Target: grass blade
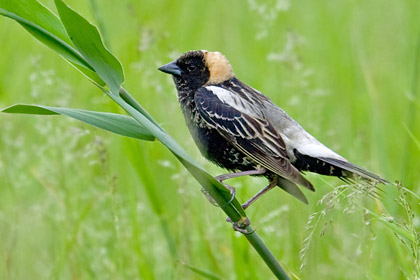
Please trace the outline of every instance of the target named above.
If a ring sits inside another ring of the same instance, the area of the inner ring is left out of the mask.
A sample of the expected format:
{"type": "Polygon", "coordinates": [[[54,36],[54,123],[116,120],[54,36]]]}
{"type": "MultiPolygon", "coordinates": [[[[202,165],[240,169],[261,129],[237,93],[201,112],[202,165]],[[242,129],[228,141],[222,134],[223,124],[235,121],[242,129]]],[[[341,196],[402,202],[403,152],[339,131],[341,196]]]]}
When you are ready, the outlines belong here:
{"type": "Polygon", "coordinates": [[[0,0],[0,14],[16,21],[37,39],[50,48],[55,51],[96,84],[104,86],[105,84],[85,59],[73,46],[67,35],[64,27],[58,17],[36,0],[28,0],[16,1],[0,0]]]}
{"type": "Polygon", "coordinates": [[[149,133],[147,129],[142,126],[132,118],[128,116],[110,113],[90,111],[77,109],[53,107],[37,105],[17,104],[2,110],[0,112],[9,113],[45,115],[64,115],[78,120],[94,126],[120,135],[143,140],[153,141],[155,138],[149,133]]]}
{"type": "Polygon", "coordinates": [[[64,26],[70,39],[78,50],[93,68],[99,76],[108,86],[110,90],[114,95],[118,95],[121,85],[124,80],[124,75],[122,67],[119,61],[109,51],[104,45],[98,29],[60,0],[54,0],[61,19],[64,26]]]}
{"type": "MultiPolygon", "coordinates": [[[[53,14],[50,10],[39,2],[35,0],[24,0],[16,1],[4,0],[0,0],[0,8],[23,19],[36,25],[40,28],[53,35],[70,45],[71,43],[67,36],[66,32],[64,27],[57,16],[53,14]]],[[[20,23],[19,19],[13,18],[16,20],[20,23]]]]}

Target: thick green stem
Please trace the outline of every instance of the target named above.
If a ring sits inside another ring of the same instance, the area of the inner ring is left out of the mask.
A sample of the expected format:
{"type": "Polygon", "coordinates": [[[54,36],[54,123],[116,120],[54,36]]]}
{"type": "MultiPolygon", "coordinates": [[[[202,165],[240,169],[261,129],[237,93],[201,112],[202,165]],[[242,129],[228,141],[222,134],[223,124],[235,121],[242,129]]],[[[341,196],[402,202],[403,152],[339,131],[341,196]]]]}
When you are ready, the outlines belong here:
{"type": "Polygon", "coordinates": [[[261,257],[273,273],[278,279],[285,280],[290,280],[290,279],[279,263],[275,257],[262,240],[252,227],[248,226],[245,231],[250,233],[244,235],[257,252],[261,257]]]}
{"type": "Polygon", "coordinates": [[[153,118],[137,101],[122,87],[121,86],[120,93],[120,97],[127,103],[135,109],[142,114],[150,121],[156,126],[162,130],[161,127],[153,118]]]}

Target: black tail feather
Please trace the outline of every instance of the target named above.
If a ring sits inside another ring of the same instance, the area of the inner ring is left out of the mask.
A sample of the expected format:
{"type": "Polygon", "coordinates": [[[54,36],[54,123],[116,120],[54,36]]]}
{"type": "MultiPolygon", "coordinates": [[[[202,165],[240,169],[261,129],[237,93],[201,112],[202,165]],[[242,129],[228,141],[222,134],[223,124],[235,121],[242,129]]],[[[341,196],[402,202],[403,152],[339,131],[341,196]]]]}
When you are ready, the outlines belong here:
{"type": "Polygon", "coordinates": [[[376,181],[383,184],[389,184],[389,182],[388,181],[373,173],[357,166],[349,162],[337,159],[331,158],[318,158],[321,160],[332,165],[341,169],[369,180],[376,181]]]}
{"type": "Polygon", "coordinates": [[[384,184],[389,184],[388,181],[373,173],[357,166],[347,161],[334,158],[324,157],[313,157],[308,155],[302,154],[295,149],[294,152],[296,159],[293,163],[294,166],[301,171],[308,171],[313,172],[324,175],[332,176],[336,176],[346,182],[354,180],[359,177],[384,184]]]}

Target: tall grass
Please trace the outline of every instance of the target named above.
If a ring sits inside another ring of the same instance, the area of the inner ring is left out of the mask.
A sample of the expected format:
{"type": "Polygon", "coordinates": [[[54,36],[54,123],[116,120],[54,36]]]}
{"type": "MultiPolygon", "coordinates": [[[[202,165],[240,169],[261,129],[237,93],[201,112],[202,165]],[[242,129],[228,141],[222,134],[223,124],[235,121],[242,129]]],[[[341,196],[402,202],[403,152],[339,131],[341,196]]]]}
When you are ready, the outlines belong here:
{"type": "MultiPolygon", "coordinates": [[[[243,3],[216,1],[127,1],[97,1],[112,49],[125,66],[127,88],[178,142],[214,175],[224,172],[202,159],[194,145],[184,124],[171,79],[155,71],[157,67],[189,49],[219,50],[228,57],[240,79],[264,92],[320,140],[357,164],[379,173],[391,181],[398,179],[412,192],[419,193],[420,152],[412,139],[420,139],[418,96],[412,89],[418,42],[418,1],[346,1],[338,3],[327,1],[250,1],[243,3]],[[413,113],[413,125],[407,130],[404,125],[409,104],[413,113]]],[[[224,279],[264,279],[272,277],[268,269],[255,263],[256,255],[239,235],[232,233],[221,212],[215,210],[200,193],[197,184],[162,146],[115,136],[70,120],[35,118],[1,115],[0,122],[0,279],[89,278],[112,279],[205,279],[205,273],[224,279]]],[[[418,275],[418,254],[419,200],[402,188],[385,187],[378,200],[370,199],[352,187],[331,188],[341,184],[338,179],[308,175],[318,190],[308,195],[310,202],[308,207],[275,189],[247,211],[257,230],[276,256],[297,279],[415,279],[418,275]]],[[[73,107],[123,113],[81,76],[11,21],[0,17],[0,108],[19,102],[73,107]]],[[[232,182],[238,188],[237,198],[244,201],[264,185],[264,179],[242,178],[232,182]]],[[[94,21],[87,1],[67,1],[94,21]]],[[[52,1],[44,1],[52,8],[52,1]]]]}

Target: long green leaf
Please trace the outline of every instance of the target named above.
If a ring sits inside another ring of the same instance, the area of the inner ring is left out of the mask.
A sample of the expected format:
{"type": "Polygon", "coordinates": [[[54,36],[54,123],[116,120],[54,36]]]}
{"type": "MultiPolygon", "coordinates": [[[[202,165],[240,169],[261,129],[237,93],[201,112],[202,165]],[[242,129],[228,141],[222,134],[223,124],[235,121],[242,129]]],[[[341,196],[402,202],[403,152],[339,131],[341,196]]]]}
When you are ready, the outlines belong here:
{"type": "Polygon", "coordinates": [[[105,83],[99,77],[83,56],[74,48],[66,33],[65,29],[58,17],[36,0],[24,0],[18,1],[0,0],[0,14],[10,18],[16,21],[26,29],[30,33],[44,44],[56,52],[95,83],[104,87],[105,83]]]}
{"type": "Polygon", "coordinates": [[[0,8],[1,8],[26,20],[35,24],[51,34],[54,34],[55,36],[68,44],[72,44],[68,38],[65,30],[59,19],[47,8],[39,2],[34,0],[21,0],[17,1],[5,0],[0,0],[0,8]]]}
{"type": "Polygon", "coordinates": [[[122,67],[119,61],[109,51],[104,45],[98,29],[69,7],[61,0],[54,0],[60,17],[70,39],[78,50],[93,68],[99,76],[108,86],[111,92],[116,95],[119,95],[119,91],[124,79],[124,75],[122,67]]]}
{"type": "Polygon", "coordinates": [[[103,129],[120,135],[143,140],[153,141],[155,138],[150,132],[131,117],[128,116],[110,113],[81,110],[80,109],[62,108],[37,105],[17,104],[0,111],[6,113],[32,114],[39,115],[64,115],[103,129]]]}

